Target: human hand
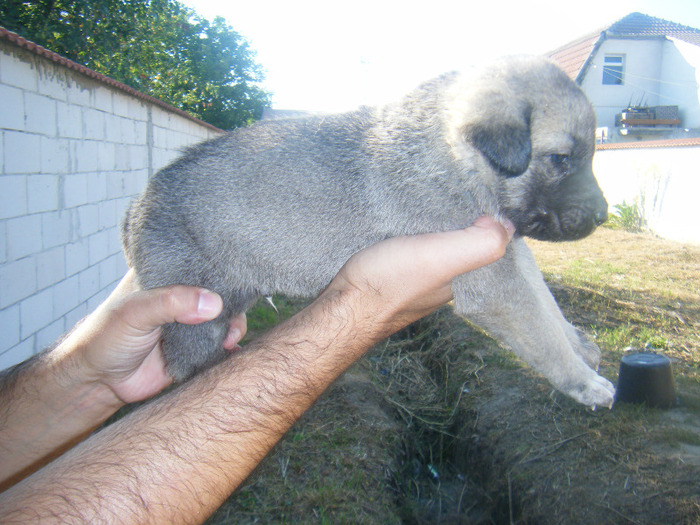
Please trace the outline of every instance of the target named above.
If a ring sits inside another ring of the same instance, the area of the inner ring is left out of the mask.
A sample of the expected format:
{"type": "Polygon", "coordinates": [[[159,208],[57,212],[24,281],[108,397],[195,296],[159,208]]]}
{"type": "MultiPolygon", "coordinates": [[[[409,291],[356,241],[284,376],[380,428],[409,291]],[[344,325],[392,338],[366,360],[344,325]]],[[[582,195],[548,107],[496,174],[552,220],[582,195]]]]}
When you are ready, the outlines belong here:
{"type": "Polygon", "coordinates": [[[435,310],[452,299],[451,280],[459,275],[494,262],[503,256],[514,231],[513,225],[507,220],[504,225],[489,217],[480,217],[470,228],[446,232],[392,238],[376,244],[358,253],[349,260],[329,286],[329,292],[354,293],[358,303],[352,310],[362,318],[362,322],[380,322],[385,333],[379,336],[388,335],[435,310]]]}
{"type": "MultiPolygon", "coordinates": [[[[111,295],[91,314],[76,327],[57,348],[57,352],[73,352],[73,379],[85,382],[98,382],[110,389],[117,398],[116,403],[127,403],[144,400],[158,393],[172,382],[172,378],[167,375],[160,345],[160,325],[173,322],[196,324],[216,318],[221,313],[222,301],[217,294],[200,288],[181,286],[169,286],[145,291],[138,288],[133,271],[129,271],[111,295]]],[[[246,333],[246,319],[244,313],[231,320],[229,331],[223,346],[229,350],[233,349],[246,333]]]]}

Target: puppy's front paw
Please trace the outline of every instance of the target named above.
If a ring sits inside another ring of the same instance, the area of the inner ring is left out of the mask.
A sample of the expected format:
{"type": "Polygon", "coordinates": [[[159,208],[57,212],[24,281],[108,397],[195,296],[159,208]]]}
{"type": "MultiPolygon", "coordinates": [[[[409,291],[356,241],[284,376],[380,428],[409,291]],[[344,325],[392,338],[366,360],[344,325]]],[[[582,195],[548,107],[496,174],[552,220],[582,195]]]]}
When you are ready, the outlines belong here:
{"type": "Polygon", "coordinates": [[[582,330],[574,327],[576,340],[571,341],[574,350],[590,368],[597,371],[598,369],[601,358],[601,352],[597,344],[591,341],[582,330]]]}
{"type": "Polygon", "coordinates": [[[579,402],[594,409],[599,406],[603,407],[612,408],[614,400],[615,389],[612,383],[591,370],[591,374],[587,374],[585,379],[563,390],[568,395],[579,402]]]}

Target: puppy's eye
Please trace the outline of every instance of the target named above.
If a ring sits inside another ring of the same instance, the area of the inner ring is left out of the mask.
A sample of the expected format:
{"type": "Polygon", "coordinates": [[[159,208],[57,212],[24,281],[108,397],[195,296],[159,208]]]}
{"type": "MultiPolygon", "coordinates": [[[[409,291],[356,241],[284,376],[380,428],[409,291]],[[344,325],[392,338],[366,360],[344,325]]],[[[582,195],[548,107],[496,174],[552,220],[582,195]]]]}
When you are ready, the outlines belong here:
{"type": "Polygon", "coordinates": [[[568,174],[570,167],[570,159],[569,155],[563,154],[552,154],[550,157],[553,167],[559,172],[564,175],[568,174]]]}

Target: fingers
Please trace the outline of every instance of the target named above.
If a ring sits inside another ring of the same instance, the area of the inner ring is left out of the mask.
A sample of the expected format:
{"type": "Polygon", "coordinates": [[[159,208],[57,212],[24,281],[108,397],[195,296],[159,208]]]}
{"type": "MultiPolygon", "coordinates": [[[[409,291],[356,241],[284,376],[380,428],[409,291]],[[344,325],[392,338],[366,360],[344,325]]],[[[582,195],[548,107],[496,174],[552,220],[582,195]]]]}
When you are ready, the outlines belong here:
{"type": "Polygon", "coordinates": [[[134,292],[138,291],[139,289],[136,279],[135,271],[130,268],[110,295],[108,301],[114,301],[119,300],[134,292]]]}
{"type": "Polygon", "coordinates": [[[514,228],[510,222],[502,224],[490,217],[479,217],[471,227],[450,232],[445,232],[443,239],[436,240],[435,255],[441,259],[434,264],[442,267],[447,274],[451,275],[450,280],[456,276],[492,263],[503,257],[507,246],[514,232],[514,228]]]}
{"type": "Polygon", "coordinates": [[[489,217],[481,217],[470,228],[403,238],[407,244],[394,252],[393,257],[398,261],[392,265],[399,269],[401,262],[408,275],[399,277],[403,278],[414,277],[425,281],[426,287],[436,287],[448,285],[457,276],[494,262],[502,257],[511,238],[514,229],[510,223],[504,225],[489,217]]]}
{"type": "Polygon", "coordinates": [[[245,335],[247,330],[247,322],[245,313],[241,313],[231,319],[229,326],[229,330],[223,342],[224,349],[229,350],[233,350],[245,335]]]}
{"type": "MultiPolygon", "coordinates": [[[[137,293],[132,298],[132,303],[127,314],[129,318],[128,322],[133,326],[146,330],[151,330],[163,324],[174,322],[189,324],[196,324],[214,319],[221,313],[223,304],[219,295],[206,289],[183,286],[170,286],[137,293]]],[[[228,332],[223,342],[223,347],[228,350],[234,349],[247,332],[247,321],[245,313],[241,313],[230,320],[228,332]]],[[[127,277],[122,281],[126,281],[129,286],[127,277]]]]}
{"type": "Polygon", "coordinates": [[[222,311],[223,304],[221,298],[215,293],[205,289],[185,286],[177,285],[137,292],[129,297],[129,306],[124,313],[125,320],[131,325],[146,331],[151,330],[161,325],[174,322],[186,324],[196,324],[216,318],[222,311]]]}
{"type": "Polygon", "coordinates": [[[339,290],[359,292],[357,299],[360,303],[358,311],[370,312],[370,316],[378,315],[403,321],[421,317],[452,299],[452,282],[455,277],[494,262],[504,255],[514,229],[509,223],[502,224],[492,218],[484,217],[477,220],[473,226],[460,230],[388,239],[360,252],[351,258],[328,288],[330,292],[339,290]]]}

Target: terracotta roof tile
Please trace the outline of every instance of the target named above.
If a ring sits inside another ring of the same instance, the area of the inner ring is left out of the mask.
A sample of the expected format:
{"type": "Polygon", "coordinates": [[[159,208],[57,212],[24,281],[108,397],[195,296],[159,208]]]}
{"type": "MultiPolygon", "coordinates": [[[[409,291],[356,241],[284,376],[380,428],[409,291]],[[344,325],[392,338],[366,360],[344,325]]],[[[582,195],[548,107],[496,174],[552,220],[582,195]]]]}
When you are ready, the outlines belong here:
{"type": "Polygon", "coordinates": [[[558,63],[561,68],[574,80],[576,79],[599,39],[602,32],[596,32],[583,37],[562,47],[548,53],[548,56],[558,63]]]}
{"type": "Polygon", "coordinates": [[[693,28],[636,12],[626,16],[609,26],[598,31],[582,37],[548,53],[549,57],[556,61],[571,78],[576,80],[581,74],[591,53],[595,50],[596,45],[607,38],[662,37],[672,37],[696,45],[700,46],[700,29],[693,28]]]}
{"type": "Polygon", "coordinates": [[[596,150],[632,149],[639,148],[679,147],[695,147],[700,146],[700,138],[684,138],[680,139],[673,139],[629,142],[614,143],[596,144],[596,150]]]}

